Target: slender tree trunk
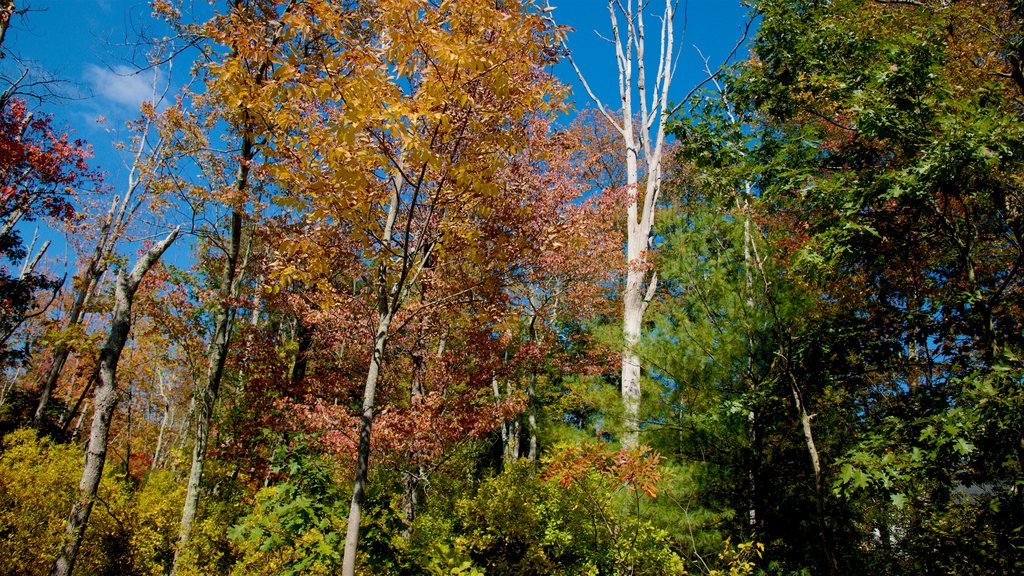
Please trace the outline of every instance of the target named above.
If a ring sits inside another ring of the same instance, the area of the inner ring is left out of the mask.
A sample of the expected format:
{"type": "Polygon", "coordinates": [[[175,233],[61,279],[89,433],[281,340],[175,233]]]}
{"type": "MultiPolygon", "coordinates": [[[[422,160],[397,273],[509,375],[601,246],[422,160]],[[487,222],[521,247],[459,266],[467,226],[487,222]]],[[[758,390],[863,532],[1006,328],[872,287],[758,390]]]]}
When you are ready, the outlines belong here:
{"type": "Polygon", "coordinates": [[[532,372],[527,384],[527,399],[528,403],[527,410],[527,422],[528,438],[527,457],[530,462],[535,462],[537,458],[538,441],[537,438],[537,417],[536,382],[537,378],[536,371],[532,372]]]}
{"type": "MultiPolygon", "coordinates": [[[[406,281],[414,283],[419,271],[410,280],[408,275],[415,255],[420,250],[407,244],[403,247],[401,272],[390,290],[388,286],[388,269],[384,262],[380,263],[377,270],[377,302],[379,317],[377,329],[374,334],[373,347],[365,383],[360,423],[355,479],[347,526],[342,565],[342,576],[354,576],[359,537],[359,530],[367,483],[372,425],[375,408],[375,394],[392,320],[400,308],[405,295],[406,281]]],[[[387,217],[382,236],[385,242],[390,242],[400,207],[399,191],[396,187],[392,190],[387,217]]],[[[410,221],[414,211],[417,195],[414,193],[409,214],[410,221]]],[[[428,250],[420,267],[420,272],[429,254],[428,250]]]]}
{"type": "MultiPolygon", "coordinates": [[[[500,442],[503,465],[507,458],[507,448],[509,441],[509,427],[507,421],[503,421],[500,426],[500,442]]],[[[498,378],[497,376],[492,376],[492,392],[495,404],[499,404],[501,401],[501,390],[498,378]]]]}
{"type": "MultiPolygon", "coordinates": [[[[406,468],[403,474],[403,506],[406,526],[402,533],[407,541],[412,535],[412,524],[421,505],[422,496],[421,483],[424,471],[419,462],[420,454],[414,449],[408,452],[406,460],[406,468]]],[[[422,376],[424,361],[422,354],[418,351],[413,353],[413,370],[410,387],[410,407],[414,409],[422,402],[424,391],[422,376]]]]}
{"type": "Polygon", "coordinates": [[[812,417],[809,413],[805,404],[800,386],[794,374],[787,368],[787,372],[796,409],[798,413],[808,453],[810,458],[815,479],[815,501],[819,532],[824,558],[830,574],[834,576],[839,573],[838,561],[833,549],[825,517],[825,491],[823,474],[819,454],[814,439],[812,417]]]}
{"type": "MultiPolygon", "coordinates": [[[[520,447],[521,427],[519,418],[518,416],[507,421],[507,435],[504,450],[506,464],[514,463],[520,458],[520,447]]],[[[510,379],[506,378],[505,382],[506,392],[506,398],[511,398],[513,394],[513,385],[510,379]]]]}
{"type": "Polygon", "coordinates": [[[177,227],[163,240],[152,247],[141,257],[128,276],[123,272],[119,275],[116,287],[113,314],[109,335],[101,351],[96,377],[95,409],[86,454],[84,470],[79,484],[78,497],[73,506],[67,522],[65,542],[50,571],[51,576],[66,576],[72,573],[77,554],[84,535],[103,471],[107,449],[110,423],[118,398],[116,387],[116,371],[118,362],[129,335],[132,320],[131,313],[133,300],[139,285],[146,274],[176,238],[179,231],[177,227]]]}
{"type": "Polygon", "coordinates": [[[164,414],[161,423],[153,458],[151,464],[151,471],[158,468],[163,448],[165,432],[173,418],[174,410],[164,384],[163,372],[159,370],[157,374],[159,391],[165,403],[164,414]]]}
{"type": "MultiPolygon", "coordinates": [[[[113,243],[110,238],[119,202],[115,197],[105,218],[94,252],[80,278],[65,329],[70,330],[80,325],[83,321],[86,305],[92,292],[107,268],[106,262],[110,255],[110,251],[113,243]]],[[[62,340],[56,345],[50,368],[45,379],[42,383],[40,397],[34,416],[34,422],[37,429],[42,427],[46,410],[51,399],[53,391],[65,364],[72,350],[71,346],[62,340]]]]}
{"type": "MultiPolygon", "coordinates": [[[[242,217],[241,206],[236,206],[232,211],[228,244],[219,288],[217,310],[214,322],[214,332],[209,351],[207,374],[201,394],[197,395],[196,431],[190,472],[180,525],[178,542],[171,571],[172,576],[178,573],[183,552],[186,548],[197,511],[202,478],[214,407],[218,398],[225,362],[228,355],[236,307],[232,300],[237,293],[238,279],[238,268],[242,231],[242,217]]],[[[243,198],[249,187],[250,162],[254,159],[254,137],[248,125],[248,119],[243,113],[243,124],[238,171],[235,186],[239,198],[243,198]]]]}
{"type": "MultiPolygon", "coordinates": [[[[197,403],[196,430],[192,461],[180,526],[178,542],[171,574],[178,573],[183,552],[186,548],[197,510],[205,459],[214,407],[217,400],[230,343],[235,307],[231,300],[234,290],[242,228],[241,212],[237,209],[232,212],[230,239],[220,286],[218,307],[215,319],[215,329],[209,352],[207,376],[197,403]]],[[[243,160],[240,172],[248,172],[247,160],[243,160]]],[[[248,148],[251,153],[251,140],[247,140],[248,148]]],[[[240,174],[240,181],[247,177],[240,174]]],[[[243,159],[245,156],[245,147],[243,147],[243,159]]]]}
{"type": "Polygon", "coordinates": [[[290,377],[290,381],[292,393],[297,394],[303,394],[300,388],[304,382],[308,368],[308,353],[312,344],[313,331],[305,326],[301,318],[297,318],[296,334],[297,350],[290,377]]]}
{"type": "MultiPolygon", "coordinates": [[[[65,412],[59,423],[62,432],[65,432],[77,413],[83,402],[87,397],[94,381],[87,378],[85,384],[77,399],[70,409],[65,412]]],[[[78,359],[76,357],[76,362],[74,370],[77,372],[78,359]]],[[[74,391],[74,378],[71,384],[71,390],[74,391]]]]}
{"type": "Polygon", "coordinates": [[[784,376],[788,381],[799,418],[805,442],[815,479],[815,501],[819,532],[823,555],[829,574],[834,576],[839,573],[838,560],[833,549],[825,517],[825,494],[824,479],[820,456],[814,439],[812,417],[808,410],[800,384],[793,370],[791,350],[792,346],[792,335],[785,330],[774,299],[771,282],[768,277],[756,244],[748,237],[753,262],[759,273],[766,302],[772,317],[772,329],[778,344],[776,355],[781,362],[784,376]]]}
{"type": "MultiPolygon", "coordinates": [[[[760,439],[758,432],[757,412],[753,404],[748,413],[748,436],[751,457],[749,462],[748,477],[751,498],[748,513],[748,525],[752,531],[756,533],[759,519],[758,510],[761,505],[760,458],[761,460],[760,439]]],[[[753,263],[751,248],[753,240],[750,219],[747,214],[748,204],[744,196],[739,207],[744,214],[743,228],[744,238],[743,246],[747,314],[756,314],[756,305],[753,288],[753,263]]],[[[752,328],[748,328],[747,337],[747,389],[752,404],[757,387],[755,376],[755,342],[752,328]]],[[[746,192],[750,194],[750,185],[746,184],[746,192]]]]}
{"type": "Polygon", "coordinates": [[[89,406],[88,401],[86,401],[84,406],[82,412],[79,417],[70,438],[70,442],[74,443],[78,437],[80,433],[82,428],[82,424],[84,423],[89,406]]]}
{"type": "Polygon", "coordinates": [[[365,383],[358,443],[355,481],[348,519],[342,569],[343,576],[354,576],[361,516],[365,500],[372,425],[375,407],[375,393],[393,313],[387,311],[380,318],[374,339],[374,347],[365,383]]]}
{"type": "Polygon", "coordinates": [[[2,46],[5,40],[6,32],[9,27],[11,18],[15,12],[14,0],[0,0],[0,46],[2,46]]]}

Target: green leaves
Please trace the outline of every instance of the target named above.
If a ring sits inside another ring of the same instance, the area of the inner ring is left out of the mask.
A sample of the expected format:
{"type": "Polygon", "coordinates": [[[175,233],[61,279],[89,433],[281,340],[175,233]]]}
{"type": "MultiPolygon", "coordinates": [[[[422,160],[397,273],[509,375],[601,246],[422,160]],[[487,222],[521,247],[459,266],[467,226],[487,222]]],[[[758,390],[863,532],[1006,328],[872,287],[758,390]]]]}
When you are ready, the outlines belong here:
{"type": "Polygon", "coordinates": [[[293,451],[280,450],[277,457],[284,460],[275,472],[284,474],[288,478],[257,492],[254,509],[228,530],[228,537],[243,555],[237,569],[248,569],[250,573],[303,574],[330,574],[335,572],[340,563],[348,500],[346,494],[341,490],[333,471],[326,461],[301,449],[293,451]]]}

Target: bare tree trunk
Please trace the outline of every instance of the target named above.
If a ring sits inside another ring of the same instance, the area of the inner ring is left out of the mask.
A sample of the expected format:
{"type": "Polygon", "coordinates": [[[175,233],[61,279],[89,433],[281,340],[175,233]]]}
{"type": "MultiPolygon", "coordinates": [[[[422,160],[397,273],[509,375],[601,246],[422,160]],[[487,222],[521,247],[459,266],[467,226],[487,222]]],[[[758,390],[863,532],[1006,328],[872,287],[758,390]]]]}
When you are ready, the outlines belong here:
{"type": "Polygon", "coordinates": [[[82,426],[85,420],[89,405],[88,406],[88,401],[86,401],[83,409],[78,419],[74,429],[70,438],[70,440],[73,444],[81,432],[82,426]]]}
{"type": "Polygon", "coordinates": [[[300,388],[305,380],[306,374],[308,370],[308,360],[309,352],[312,342],[313,331],[309,328],[305,326],[301,318],[296,318],[296,335],[297,349],[290,377],[290,381],[292,393],[299,394],[303,393],[300,388]]]}
{"type": "MultiPolygon", "coordinates": [[[[107,264],[119,239],[127,228],[132,217],[141,205],[141,200],[135,200],[134,195],[141,185],[140,175],[142,168],[142,159],[147,147],[147,135],[152,124],[152,119],[147,119],[141,131],[132,166],[129,172],[127,187],[123,198],[115,197],[105,218],[93,253],[77,287],[73,305],[68,318],[67,328],[74,328],[82,323],[86,305],[89,299],[107,268],[107,264]]],[[[72,349],[66,342],[60,342],[55,349],[53,360],[46,379],[42,382],[40,399],[34,417],[34,422],[37,429],[42,427],[45,411],[64,365],[72,349]]],[[[161,136],[152,147],[150,154],[158,154],[165,142],[161,136]]]]}
{"type": "Polygon", "coordinates": [[[621,389],[623,408],[623,422],[622,445],[627,448],[637,447],[639,441],[641,390],[640,384],[641,372],[640,360],[636,349],[640,342],[642,318],[642,299],[640,293],[643,281],[642,272],[632,270],[635,265],[640,264],[639,257],[627,259],[627,265],[630,269],[627,275],[627,285],[623,297],[623,346],[621,372],[621,389]]]}
{"type": "Polygon", "coordinates": [[[165,403],[164,414],[161,423],[153,458],[151,464],[151,471],[157,469],[159,465],[159,461],[162,455],[163,444],[166,430],[173,418],[174,410],[164,384],[163,370],[157,372],[159,391],[165,403]]]}
{"type": "Polygon", "coordinates": [[[639,438],[641,394],[641,364],[637,350],[640,339],[644,312],[657,287],[657,277],[649,270],[654,216],[662,179],[662,160],[665,140],[664,119],[672,110],[668,102],[668,93],[673,75],[675,0],[666,0],[661,22],[658,69],[654,85],[647,86],[645,51],[647,47],[643,12],[646,2],[630,0],[609,0],[607,5],[612,29],[612,42],[615,48],[621,106],[621,117],[615,118],[593,92],[575,62],[570,59],[585,88],[605,118],[620,135],[626,170],[626,189],[630,196],[627,212],[626,286],[623,295],[623,341],[621,375],[621,388],[623,411],[622,445],[627,448],[636,447],[639,438]],[[620,27],[619,16],[625,19],[625,32],[620,27]],[[634,106],[634,90],[640,110],[634,106]],[[645,172],[641,178],[641,164],[645,172]]]}
{"type": "MultiPolygon", "coordinates": [[[[215,321],[215,328],[210,348],[207,375],[202,391],[197,396],[196,432],[190,472],[180,525],[178,542],[171,574],[176,574],[180,567],[182,554],[186,547],[198,507],[200,489],[214,407],[217,400],[230,344],[235,307],[231,300],[235,292],[237,263],[240,250],[242,227],[241,212],[237,209],[232,212],[230,238],[218,296],[219,300],[215,321]]],[[[243,138],[243,161],[240,167],[239,188],[244,190],[248,169],[248,161],[251,156],[251,138],[243,138]]]]}
{"type": "Polygon", "coordinates": [[[129,335],[132,320],[131,313],[133,300],[139,285],[147,273],[177,237],[179,229],[175,228],[166,238],[152,247],[141,257],[128,275],[122,271],[117,281],[113,314],[109,335],[100,353],[100,360],[97,368],[95,406],[82,477],[80,481],[77,501],[73,505],[67,522],[65,542],[50,571],[50,576],[67,576],[71,574],[77,554],[85,532],[101,478],[105,462],[111,418],[117,405],[116,372],[118,362],[129,335]]]}
{"type": "MultiPolygon", "coordinates": [[[[514,463],[519,459],[520,455],[521,426],[519,417],[517,416],[504,423],[507,425],[507,434],[506,443],[504,449],[506,464],[514,463]]],[[[506,398],[511,398],[514,392],[512,382],[507,376],[505,382],[506,394],[506,398]]]]}
{"type": "Polygon", "coordinates": [[[796,410],[798,414],[805,442],[815,479],[815,500],[820,542],[829,574],[834,575],[839,573],[838,560],[834,552],[825,517],[825,488],[820,456],[814,439],[812,417],[808,410],[799,381],[793,369],[792,348],[793,338],[792,334],[783,329],[783,323],[778,311],[772,290],[772,284],[767,276],[763,262],[752,236],[749,236],[752,261],[757,268],[762,282],[765,301],[772,316],[772,329],[778,344],[776,355],[781,362],[784,376],[788,381],[796,410]]]}
{"type": "MultiPolygon", "coordinates": [[[[748,525],[752,532],[757,533],[759,517],[758,512],[761,505],[761,497],[760,462],[761,454],[758,430],[757,410],[752,404],[748,413],[748,438],[751,456],[749,463],[748,476],[750,495],[750,507],[748,511],[748,525]]],[[[753,288],[753,263],[751,248],[753,241],[750,218],[747,214],[748,203],[744,196],[740,208],[744,215],[743,229],[744,237],[743,252],[744,256],[745,287],[747,295],[745,299],[748,313],[753,314],[756,310],[753,288]]],[[[746,342],[747,348],[747,390],[753,403],[757,387],[757,379],[755,375],[755,343],[752,329],[748,329],[746,342]]],[[[746,184],[746,192],[750,194],[750,185],[746,184]]],[[[730,111],[730,118],[735,120],[730,111]]]]}
{"type": "MultiPolygon", "coordinates": [[[[397,251],[401,255],[393,284],[389,285],[387,260],[380,262],[377,268],[377,306],[379,317],[373,341],[373,349],[366,377],[360,422],[355,479],[353,485],[353,492],[348,519],[342,566],[342,576],[354,576],[361,518],[367,484],[371,434],[375,405],[376,390],[392,320],[404,303],[407,287],[415,284],[430,259],[434,243],[422,239],[414,246],[410,244],[409,227],[416,212],[417,204],[420,200],[418,187],[413,193],[405,217],[405,240],[397,251]]],[[[381,237],[385,243],[393,242],[392,235],[401,205],[398,184],[392,190],[387,216],[381,237]]]]}
{"type": "Polygon", "coordinates": [[[15,12],[14,0],[0,0],[0,46],[2,46],[5,40],[6,32],[9,27],[11,18],[15,12]]]}
{"type": "Polygon", "coordinates": [[[364,389],[357,455],[356,472],[347,526],[342,569],[343,576],[354,576],[360,524],[362,511],[365,502],[372,423],[375,409],[375,393],[388,335],[393,314],[389,311],[383,314],[379,321],[375,335],[373,352],[368,370],[364,389]]]}
{"type": "MultiPolygon", "coordinates": [[[[509,434],[508,422],[506,421],[501,423],[499,428],[500,432],[500,442],[502,454],[502,460],[504,464],[506,459],[509,434]]],[[[501,401],[501,390],[498,378],[499,377],[495,376],[492,379],[492,392],[495,404],[499,404],[501,401]]]]}
{"type": "Polygon", "coordinates": [[[787,371],[795,406],[798,413],[808,453],[810,458],[815,479],[815,501],[819,533],[824,557],[829,573],[834,576],[839,573],[838,561],[833,549],[829,532],[826,524],[825,511],[825,486],[819,453],[815,444],[812,423],[812,417],[809,413],[803,398],[802,391],[796,378],[788,366],[788,359],[786,359],[787,371]]]}
{"type": "MultiPolygon", "coordinates": [[[[191,530],[198,507],[200,489],[214,407],[218,397],[225,364],[229,349],[236,307],[232,300],[237,293],[239,276],[238,266],[242,235],[242,206],[236,206],[232,211],[228,244],[218,294],[217,310],[214,322],[214,331],[209,351],[207,375],[201,394],[196,394],[196,432],[189,478],[179,531],[179,537],[171,572],[172,576],[178,572],[183,552],[187,546],[191,530]]],[[[254,138],[247,114],[243,112],[243,120],[239,163],[235,186],[239,198],[243,198],[249,187],[250,164],[254,157],[254,138]]]]}
{"type": "MultiPolygon", "coordinates": [[[[112,248],[110,237],[119,200],[115,198],[104,221],[94,252],[80,278],[74,287],[75,295],[65,328],[69,330],[80,325],[84,317],[85,307],[90,295],[107,268],[106,262],[112,248]]],[[[34,415],[34,423],[38,429],[42,426],[45,413],[58,379],[72,350],[71,346],[62,340],[56,346],[50,368],[41,387],[40,399],[34,415]]]]}
{"type": "Polygon", "coordinates": [[[527,458],[531,463],[536,461],[537,457],[538,442],[537,437],[537,420],[536,415],[537,411],[536,388],[536,372],[534,371],[531,375],[526,388],[528,405],[527,408],[527,421],[528,439],[527,458]]]}
{"type": "MultiPolygon", "coordinates": [[[[403,473],[403,508],[406,526],[403,531],[403,536],[407,541],[412,535],[412,524],[421,505],[422,495],[421,483],[424,476],[424,470],[420,462],[420,454],[414,449],[408,452],[405,471],[403,473]]],[[[422,402],[424,391],[422,376],[424,365],[424,360],[421,351],[417,350],[412,354],[413,370],[410,386],[410,407],[414,409],[422,402]]]]}

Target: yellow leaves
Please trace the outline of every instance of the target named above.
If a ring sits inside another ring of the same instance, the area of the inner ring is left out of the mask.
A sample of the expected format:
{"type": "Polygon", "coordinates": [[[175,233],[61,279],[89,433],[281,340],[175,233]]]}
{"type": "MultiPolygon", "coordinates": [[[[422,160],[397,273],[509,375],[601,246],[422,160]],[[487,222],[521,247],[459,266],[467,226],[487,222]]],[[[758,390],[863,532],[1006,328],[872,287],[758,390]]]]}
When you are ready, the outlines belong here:
{"type": "MultiPolygon", "coordinates": [[[[380,234],[388,205],[389,183],[397,181],[402,191],[402,210],[413,210],[412,221],[421,218],[427,201],[441,217],[416,234],[446,231],[445,251],[460,250],[465,260],[491,265],[480,237],[481,223],[493,217],[494,202],[503,192],[496,175],[521,151],[531,118],[550,113],[564,102],[564,90],[541,70],[550,60],[550,39],[533,7],[519,1],[467,0],[378,0],[371,11],[364,6],[309,0],[298,9],[277,15],[272,23],[246,21],[244,14],[232,13],[216,32],[230,44],[233,56],[213,68],[212,87],[228,106],[246,108],[265,128],[267,173],[276,188],[275,204],[290,213],[291,220],[308,227],[329,226],[351,243],[345,247],[365,260],[396,252],[380,234]],[[271,77],[258,82],[251,74],[263,62],[275,63],[271,77]],[[411,191],[421,192],[414,211],[411,191]]],[[[331,254],[322,247],[300,244],[282,245],[281,281],[312,281],[318,274],[331,275],[331,254]]]]}
{"type": "Polygon", "coordinates": [[[284,63],[277,66],[273,71],[272,78],[277,81],[286,80],[291,78],[295,75],[297,71],[295,67],[286,63],[284,63]]]}
{"type": "MultiPolygon", "coordinates": [[[[76,446],[56,444],[28,430],[19,430],[3,438],[3,447],[0,451],[0,525],[5,528],[3,552],[5,574],[42,574],[48,571],[63,538],[67,513],[76,494],[77,479],[81,476],[82,458],[76,446]]],[[[129,554],[117,559],[119,570],[137,574],[160,574],[164,572],[162,560],[171,550],[177,535],[178,522],[184,497],[184,484],[175,484],[173,473],[161,472],[150,476],[138,492],[129,492],[123,476],[117,478],[116,467],[108,465],[99,490],[99,501],[103,503],[94,507],[76,568],[87,574],[110,572],[113,558],[109,553],[112,545],[125,545],[129,554]]]]}

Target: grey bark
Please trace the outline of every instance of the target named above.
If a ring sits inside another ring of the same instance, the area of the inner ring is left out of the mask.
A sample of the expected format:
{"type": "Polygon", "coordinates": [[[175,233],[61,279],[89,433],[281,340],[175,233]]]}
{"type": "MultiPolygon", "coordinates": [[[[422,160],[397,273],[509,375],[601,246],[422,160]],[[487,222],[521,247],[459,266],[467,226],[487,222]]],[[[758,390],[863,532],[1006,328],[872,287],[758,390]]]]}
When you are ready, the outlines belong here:
{"type": "MultiPolygon", "coordinates": [[[[223,271],[220,283],[214,333],[210,348],[207,375],[202,392],[198,395],[195,439],[190,473],[180,526],[178,543],[171,572],[172,576],[178,572],[183,552],[187,545],[198,506],[201,484],[214,406],[217,400],[225,363],[229,349],[236,307],[231,301],[237,290],[237,268],[241,244],[242,224],[241,212],[236,208],[232,213],[230,237],[223,271]]],[[[236,187],[240,192],[248,188],[249,164],[253,156],[253,140],[249,133],[243,136],[242,150],[236,187]]]]}
{"type": "Polygon", "coordinates": [[[528,438],[527,457],[530,462],[535,462],[537,457],[538,442],[537,437],[537,419],[536,382],[536,372],[533,372],[528,382],[526,391],[528,404],[527,409],[527,420],[528,438]]]}
{"type": "Polygon", "coordinates": [[[162,452],[166,430],[173,419],[174,409],[166,390],[162,371],[158,371],[157,374],[159,391],[165,403],[163,419],[162,418],[153,458],[151,464],[151,471],[158,468],[160,459],[162,456],[162,452]]]}
{"type": "MultiPolygon", "coordinates": [[[[139,177],[143,170],[142,161],[147,149],[147,135],[152,125],[152,119],[147,119],[141,133],[129,174],[126,190],[123,198],[114,197],[101,229],[94,252],[82,274],[68,319],[67,328],[74,328],[82,323],[87,303],[107,268],[109,260],[119,239],[128,227],[131,219],[141,206],[143,199],[135,199],[135,194],[144,181],[139,177]]],[[[41,427],[45,411],[64,365],[73,348],[63,341],[55,349],[51,368],[41,386],[40,400],[34,417],[36,428],[41,427]]],[[[164,138],[160,136],[150,150],[150,154],[157,155],[163,149],[164,138]]],[[[65,425],[74,416],[73,412],[64,419],[65,425]]]]}
{"type": "MultiPolygon", "coordinates": [[[[110,232],[114,222],[114,215],[119,201],[115,198],[105,219],[93,254],[75,286],[75,295],[65,328],[70,330],[80,325],[83,319],[87,301],[94,288],[105,271],[112,246],[110,239],[110,232]]],[[[54,389],[65,364],[73,348],[62,340],[55,348],[53,358],[46,379],[42,382],[40,398],[34,416],[34,422],[37,428],[41,426],[54,389]]],[[[70,421],[72,414],[64,420],[70,421]]]]}
{"type": "Polygon", "coordinates": [[[143,278],[178,236],[179,228],[175,228],[166,238],[149,249],[137,262],[129,274],[119,273],[115,291],[115,300],[109,335],[101,351],[96,374],[95,408],[85,458],[85,464],[79,486],[77,499],[74,503],[68,518],[64,543],[50,571],[50,576],[67,576],[71,574],[88,522],[102,475],[106,456],[110,423],[118,398],[116,386],[116,373],[118,362],[129,335],[132,322],[131,312],[134,296],[143,278]]]}
{"type": "MultiPolygon", "coordinates": [[[[422,201],[420,194],[420,183],[409,182],[413,188],[406,214],[398,250],[400,256],[393,283],[389,282],[387,259],[379,263],[377,270],[376,292],[379,317],[373,340],[373,350],[367,372],[361,413],[355,478],[348,519],[342,566],[342,576],[355,576],[355,571],[361,516],[365,500],[372,425],[375,408],[375,395],[380,371],[383,365],[386,346],[393,319],[404,303],[407,287],[415,284],[431,257],[431,253],[435,244],[422,238],[417,241],[412,240],[411,227],[418,203],[422,201]]],[[[394,242],[392,236],[400,209],[399,186],[396,182],[392,191],[387,216],[381,237],[386,244],[394,242]]]]}
{"type": "Polygon", "coordinates": [[[607,5],[612,29],[612,42],[615,47],[621,115],[616,119],[594,93],[571,56],[570,61],[586,90],[602,114],[620,136],[626,171],[626,188],[631,196],[627,209],[626,286],[623,293],[623,341],[621,375],[621,388],[623,411],[622,445],[626,448],[635,448],[639,441],[641,393],[641,362],[637,351],[645,310],[657,287],[657,276],[650,271],[650,251],[653,247],[653,225],[662,178],[662,160],[666,138],[663,119],[671,112],[668,94],[674,72],[674,18],[677,1],[666,0],[661,22],[658,68],[653,85],[648,86],[645,54],[646,46],[644,15],[645,3],[635,4],[631,1],[609,0],[607,5]],[[625,30],[620,29],[619,16],[624,18],[625,30]],[[641,179],[641,167],[646,172],[641,179]]]}
{"type": "MultiPolygon", "coordinates": [[[[403,536],[407,541],[412,535],[412,526],[418,510],[421,506],[423,496],[422,483],[426,472],[420,462],[420,453],[415,450],[410,450],[407,456],[406,468],[403,473],[403,507],[406,525],[403,531],[403,536]]],[[[421,403],[424,393],[422,377],[424,366],[424,359],[421,351],[417,351],[412,354],[413,370],[410,386],[410,407],[415,407],[421,403]]]]}
{"type": "Polygon", "coordinates": [[[356,473],[348,519],[342,569],[343,576],[354,576],[361,514],[365,501],[372,424],[375,407],[375,393],[392,317],[391,312],[387,312],[380,317],[375,334],[373,352],[368,370],[364,389],[357,454],[356,473]]]}

